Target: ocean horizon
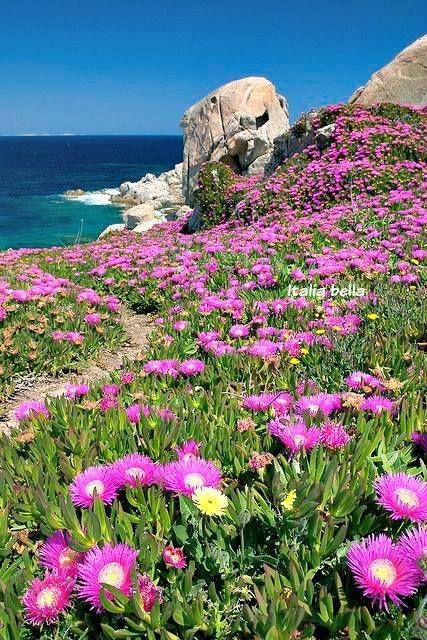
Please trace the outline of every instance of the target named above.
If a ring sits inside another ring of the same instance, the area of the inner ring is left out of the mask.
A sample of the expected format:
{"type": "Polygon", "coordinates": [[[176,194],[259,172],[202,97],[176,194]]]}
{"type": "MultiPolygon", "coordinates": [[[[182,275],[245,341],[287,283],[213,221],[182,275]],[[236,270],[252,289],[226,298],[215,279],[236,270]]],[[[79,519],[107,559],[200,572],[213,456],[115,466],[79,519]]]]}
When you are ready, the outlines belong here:
{"type": "Polygon", "coordinates": [[[101,191],[117,189],[122,182],[138,180],[147,173],[159,174],[170,169],[182,160],[183,136],[161,135],[122,135],[60,134],[22,134],[12,136],[0,135],[0,250],[11,248],[61,246],[95,239],[107,225],[122,221],[122,208],[109,203],[109,196],[101,191]],[[63,193],[72,189],[82,189],[86,194],[77,198],[66,197],[63,193]]]}

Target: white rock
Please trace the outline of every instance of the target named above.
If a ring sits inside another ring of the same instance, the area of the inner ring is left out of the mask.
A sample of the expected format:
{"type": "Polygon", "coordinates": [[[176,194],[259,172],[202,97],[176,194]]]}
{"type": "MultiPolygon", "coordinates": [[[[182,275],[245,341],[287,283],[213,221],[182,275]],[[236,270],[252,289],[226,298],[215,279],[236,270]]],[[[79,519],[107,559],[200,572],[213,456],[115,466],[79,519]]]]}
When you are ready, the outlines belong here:
{"type": "Polygon", "coordinates": [[[389,102],[404,105],[411,105],[424,106],[427,102],[427,35],[424,35],[402,51],[388,64],[372,75],[366,85],[358,89],[349,99],[350,103],[370,105],[380,102],[389,102]]]}
{"type": "Polygon", "coordinates": [[[124,223],[115,223],[117,224],[112,224],[108,226],[105,230],[102,231],[98,238],[99,239],[103,238],[103,237],[112,232],[115,232],[122,231],[126,228],[124,223]]]}
{"type": "Polygon", "coordinates": [[[133,232],[138,233],[143,233],[147,231],[153,227],[165,221],[165,219],[164,219],[152,218],[154,219],[144,221],[139,224],[133,228],[133,232]]]}

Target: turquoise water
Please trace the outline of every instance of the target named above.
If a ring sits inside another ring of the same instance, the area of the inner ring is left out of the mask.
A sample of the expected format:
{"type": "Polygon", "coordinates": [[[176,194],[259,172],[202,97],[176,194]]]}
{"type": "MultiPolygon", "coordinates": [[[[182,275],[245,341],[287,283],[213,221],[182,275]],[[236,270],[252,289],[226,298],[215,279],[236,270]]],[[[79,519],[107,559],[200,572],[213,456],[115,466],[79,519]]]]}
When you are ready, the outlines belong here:
{"type": "Polygon", "coordinates": [[[149,172],[158,174],[171,168],[182,159],[182,138],[177,136],[65,136],[33,137],[0,137],[0,249],[27,247],[48,247],[74,243],[77,239],[88,240],[96,238],[107,225],[121,222],[121,208],[104,203],[109,199],[98,192],[103,189],[114,189],[127,180],[136,181],[149,172]],[[80,188],[89,193],[84,198],[68,199],[63,196],[66,190],[80,188]]]}

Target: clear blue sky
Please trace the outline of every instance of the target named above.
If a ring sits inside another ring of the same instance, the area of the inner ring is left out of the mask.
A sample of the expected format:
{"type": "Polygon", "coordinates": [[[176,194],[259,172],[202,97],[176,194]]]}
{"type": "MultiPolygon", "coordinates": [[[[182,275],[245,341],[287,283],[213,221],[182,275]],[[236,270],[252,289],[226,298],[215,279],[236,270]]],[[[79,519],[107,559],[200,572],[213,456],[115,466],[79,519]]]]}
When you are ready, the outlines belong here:
{"type": "Polygon", "coordinates": [[[374,72],[408,44],[427,31],[427,10],[425,0],[307,0],[303,1],[217,0],[2,0],[0,15],[0,134],[10,134],[30,132],[121,133],[179,133],[179,120],[185,109],[213,89],[231,80],[250,75],[263,75],[272,80],[289,102],[292,118],[313,106],[344,100],[374,72]]]}

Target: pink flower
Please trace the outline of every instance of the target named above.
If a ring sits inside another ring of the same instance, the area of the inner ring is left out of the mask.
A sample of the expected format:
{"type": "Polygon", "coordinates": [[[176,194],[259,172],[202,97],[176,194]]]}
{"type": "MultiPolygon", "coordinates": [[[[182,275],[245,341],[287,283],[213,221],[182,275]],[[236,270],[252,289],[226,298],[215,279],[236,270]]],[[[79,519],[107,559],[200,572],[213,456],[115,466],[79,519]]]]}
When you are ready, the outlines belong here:
{"type": "Polygon", "coordinates": [[[77,475],[73,481],[69,488],[71,499],[74,504],[81,507],[88,507],[92,505],[96,494],[99,499],[106,504],[111,504],[117,496],[117,486],[114,478],[111,472],[111,466],[92,466],[77,475]]]}
{"type": "Polygon", "coordinates": [[[128,418],[131,423],[136,424],[139,422],[141,417],[142,409],[141,405],[137,404],[133,404],[126,408],[126,413],[128,418]]]}
{"type": "Polygon", "coordinates": [[[187,565],[187,561],[186,556],[182,548],[175,548],[169,545],[164,548],[163,553],[163,559],[166,565],[176,568],[185,568],[187,565]]]}
{"type": "Polygon", "coordinates": [[[229,331],[229,336],[232,338],[240,338],[245,337],[249,335],[249,330],[247,326],[239,324],[236,324],[231,327],[229,331]]]}
{"type": "Polygon", "coordinates": [[[179,446],[174,448],[178,456],[178,460],[185,462],[192,459],[198,458],[200,454],[200,449],[201,443],[197,443],[195,440],[191,439],[179,446]]]}
{"type": "Polygon", "coordinates": [[[127,455],[113,463],[110,469],[111,476],[117,487],[123,487],[127,485],[135,487],[139,485],[151,485],[157,482],[159,475],[159,466],[151,460],[148,456],[136,453],[127,455]]]}
{"type": "Polygon", "coordinates": [[[83,559],[83,554],[75,551],[69,546],[70,536],[68,532],[64,531],[57,531],[47,538],[40,550],[40,563],[41,565],[58,573],[62,573],[70,577],[75,578],[77,574],[79,562],[83,559]]]}
{"type": "Polygon", "coordinates": [[[320,443],[322,436],[321,428],[313,427],[308,428],[302,421],[288,424],[283,424],[279,419],[275,419],[268,424],[268,428],[271,434],[279,438],[284,445],[293,453],[297,453],[302,449],[309,450],[311,449],[320,443]]]}
{"type": "Polygon", "coordinates": [[[21,403],[15,410],[15,417],[20,421],[26,420],[31,417],[38,417],[42,416],[49,417],[49,411],[44,403],[36,400],[29,400],[21,403]]]}
{"type": "Polygon", "coordinates": [[[375,395],[364,399],[361,405],[361,409],[365,411],[370,411],[375,414],[379,414],[383,412],[390,412],[390,413],[394,410],[395,406],[394,402],[385,397],[379,395],[375,395]]]}
{"type": "Polygon", "coordinates": [[[57,622],[59,614],[63,612],[70,603],[70,597],[74,586],[74,582],[71,578],[67,578],[54,572],[50,573],[48,571],[43,579],[36,578],[30,584],[22,599],[25,620],[29,623],[33,625],[51,624],[57,622]]]}
{"type": "Polygon", "coordinates": [[[418,446],[426,452],[427,452],[427,434],[417,433],[419,432],[413,432],[411,436],[411,440],[418,446]]]}
{"type": "Polygon", "coordinates": [[[110,396],[104,396],[106,397],[102,397],[99,403],[99,407],[102,412],[107,412],[108,410],[115,409],[118,407],[118,402],[117,398],[110,396]]]}
{"type": "Polygon", "coordinates": [[[65,340],[74,344],[80,344],[84,341],[84,337],[80,332],[71,331],[67,332],[66,331],[64,338],[65,340]]]}
{"type": "Polygon", "coordinates": [[[380,477],[375,481],[374,486],[377,496],[378,503],[384,507],[391,515],[391,519],[400,519],[407,518],[414,522],[423,522],[427,520],[427,482],[419,478],[401,472],[394,474],[386,474],[380,477]]]}
{"type": "Polygon", "coordinates": [[[178,320],[180,321],[176,321],[173,325],[173,328],[174,330],[179,332],[184,330],[188,325],[188,322],[184,320],[178,320]]]}
{"type": "Polygon", "coordinates": [[[274,401],[276,398],[276,394],[272,393],[263,393],[258,395],[251,395],[246,397],[243,402],[243,407],[250,410],[255,412],[259,411],[263,412],[268,410],[272,406],[274,401]]]}
{"type": "Polygon", "coordinates": [[[325,446],[330,449],[336,449],[345,446],[349,442],[351,438],[345,429],[343,425],[336,423],[332,421],[329,421],[321,425],[321,430],[322,434],[321,439],[321,443],[325,446]]]}
{"type": "Polygon", "coordinates": [[[144,366],[144,371],[147,373],[151,373],[159,375],[170,375],[175,378],[178,376],[178,369],[179,363],[175,360],[154,360],[147,362],[144,366]]]}
{"type": "Polygon", "coordinates": [[[354,372],[344,379],[345,384],[351,388],[359,390],[368,387],[374,389],[382,389],[383,387],[382,383],[380,379],[374,376],[358,371],[354,372]]]}
{"type": "Polygon", "coordinates": [[[162,591],[159,587],[155,585],[149,577],[145,574],[138,576],[138,589],[141,596],[143,607],[146,612],[150,612],[156,603],[156,602],[163,603],[162,591]]]}
{"type": "Polygon", "coordinates": [[[65,395],[68,399],[69,398],[75,399],[83,396],[88,394],[90,390],[89,386],[85,384],[68,384],[66,388],[65,395]]]}
{"type": "Polygon", "coordinates": [[[121,389],[119,385],[115,384],[106,384],[101,387],[102,396],[107,397],[117,397],[119,394],[121,389]]]}
{"type": "Polygon", "coordinates": [[[221,481],[221,472],[215,464],[202,458],[197,458],[184,461],[172,462],[164,465],[162,476],[163,482],[165,489],[177,493],[191,496],[198,487],[218,487],[221,481]]]}
{"type": "Polygon", "coordinates": [[[358,543],[353,544],[350,548],[347,555],[348,563],[357,584],[363,591],[364,595],[372,600],[372,602],[387,610],[387,599],[391,600],[395,605],[402,605],[401,597],[408,596],[415,592],[417,585],[417,574],[412,563],[402,553],[401,549],[395,545],[386,535],[381,534],[377,536],[372,535],[358,543]]]}
{"type": "Polygon", "coordinates": [[[184,361],[180,364],[178,369],[179,373],[189,376],[202,373],[205,368],[205,364],[201,360],[195,359],[191,359],[184,361]]]}
{"type": "Polygon", "coordinates": [[[249,467],[255,470],[262,469],[273,461],[274,457],[271,453],[265,452],[261,452],[259,453],[255,453],[251,458],[248,463],[249,467]]]}
{"type": "MultiPolygon", "coordinates": [[[[86,553],[84,562],[80,565],[78,575],[78,596],[90,604],[98,611],[102,611],[102,605],[100,599],[101,590],[103,585],[113,586],[127,596],[131,596],[132,586],[132,572],[135,568],[138,552],[125,544],[114,545],[107,543],[103,548],[95,547],[86,553]]],[[[105,589],[105,597],[112,601],[113,595],[105,589]]]]}
{"type": "Polygon", "coordinates": [[[317,416],[319,413],[327,416],[341,408],[341,400],[338,394],[319,393],[314,395],[301,397],[297,402],[296,407],[297,412],[301,414],[307,413],[312,416],[317,416]]]}
{"type": "Polygon", "coordinates": [[[401,550],[403,555],[409,559],[418,573],[419,580],[423,582],[427,580],[427,530],[424,526],[417,528],[413,528],[403,534],[398,543],[398,546],[401,550]]]}
{"type": "Polygon", "coordinates": [[[136,378],[135,374],[131,371],[123,371],[120,378],[122,384],[128,384],[132,383],[135,379],[136,378]]]}
{"type": "Polygon", "coordinates": [[[84,316],[84,318],[85,322],[90,326],[96,326],[100,324],[102,320],[101,315],[100,313],[89,313],[84,316]]]}

